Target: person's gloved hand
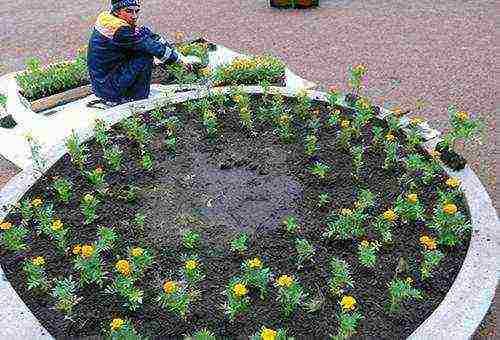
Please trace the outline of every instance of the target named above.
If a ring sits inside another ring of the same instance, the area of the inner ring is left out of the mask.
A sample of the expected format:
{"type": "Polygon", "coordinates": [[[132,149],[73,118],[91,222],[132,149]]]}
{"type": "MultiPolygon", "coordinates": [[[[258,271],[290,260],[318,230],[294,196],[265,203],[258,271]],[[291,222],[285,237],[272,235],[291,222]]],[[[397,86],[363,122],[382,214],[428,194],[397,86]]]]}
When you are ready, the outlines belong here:
{"type": "Polygon", "coordinates": [[[195,56],[185,56],[181,54],[179,54],[179,63],[184,66],[187,70],[192,71],[193,71],[193,66],[196,64],[201,64],[201,59],[195,56]]]}

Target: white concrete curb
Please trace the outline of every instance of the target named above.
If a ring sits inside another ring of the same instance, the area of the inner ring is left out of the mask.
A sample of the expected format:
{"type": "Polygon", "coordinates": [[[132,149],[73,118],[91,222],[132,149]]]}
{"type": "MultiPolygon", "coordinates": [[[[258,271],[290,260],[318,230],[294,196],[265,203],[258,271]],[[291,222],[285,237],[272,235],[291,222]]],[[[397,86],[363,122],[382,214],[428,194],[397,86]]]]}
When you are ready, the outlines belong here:
{"type": "MultiPolygon", "coordinates": [[[[409,339],[468,339],[474,332],[486,313],[493,297],[498,280],[498,255],[497,251],[500,240],[498,218],[487,193],[476,175],[468,166],[465,170],[451,174],[460,178],[471,214],[473,230],[468,252],[457,278],[442,302],[429,318],[412,333],[409,339]]],[[[0,305],[8,307],[0,309],[0,337],[8,339],[49,339],[47,331],[43,328],[19,297],[7,280],[0,283],[0,305]]],[[[6,184],[0,192],[0,206],[10,206],[18,201],[36,181],[39,176],[29,165],[6,184]]],[[[99,116],[112,125],[131,115],[132,111],[149,110],[167,99],[161,97],[121,105],[104,111],[99,116]]],[[[52,147],[46,155],[48,167],[52,165],[67,152],[63,143],[52,147]]],[[[180,93],[175,96],[174,102],[181,102],[186,100],[204,97],[208,91],[202,90],[180,93]]],[[[83,141],[90,139],[93,134],[92,127],[86,127],[77,132],[83,141]]],[[[270,87],[271,92],[291,96],[295,95],[296,91],[286,88],[270,87]]],[[[243,91],[250,93],[263,93],[262,88],[255,86],[244,86],[243,91]]],[[[314,91],[308,91],[311,98],[325,101],[325,93],[314,91]]],[[[7,214],[6,210],[0,212],[0,222],[7,214]]],[[[433,146],[438,140],[434,139],[428,143],[429,148],[433,146]]],[[[0,267],[0,278],[5,276],[0,267]]],[[[219,88],[225,92],[231,88],[219,88]]]]}

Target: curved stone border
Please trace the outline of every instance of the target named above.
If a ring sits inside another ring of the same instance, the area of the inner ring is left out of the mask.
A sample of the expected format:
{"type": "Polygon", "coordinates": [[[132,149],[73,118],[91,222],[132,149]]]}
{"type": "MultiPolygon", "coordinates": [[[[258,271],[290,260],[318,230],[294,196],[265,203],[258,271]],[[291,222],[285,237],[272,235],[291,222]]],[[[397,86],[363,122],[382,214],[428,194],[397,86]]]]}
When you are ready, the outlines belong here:
{"type": "MultiPolygon", "coordinates": [[[[436,310],[410,335],[409,339],[468,339],[474,332],[486,313],[493,297],[498,280],[498,255],[496,250],[500,240],[500,225],[491,201],[479,179],[470,168],[466,167],[463,171],[457,172],[447,171],[452,175],[460,178],[470,211],[473,231],[468,251],[462,267],[450,290],[436,310]]],[[[0,305],[4,308],[0,309],[0,337],[12,339],[52,339],[20,298],[5,277],[3,270],[0,267],[0,305]]],[[[0,206],[4,208],[0,213],[0,222],[7,214],[7,208],[16,203],[42,175],[29,166],[10,180],[0,192],[0,206]]],[[[102,112],[103,118],[108,124],[113,125],[135,112],[152,109],[167,102],[168,97],[153,99],[147,99],[114,107],[102,112]]],[[[176,94],[171,100],[175,103],[205,97],[209,93],[208,88],[176,94]]],[[[66,146],[61,144],[53,147],[45,156],[49,167],[66,153],[66,146]]],[[[280,94],[293,97],[297,92],[286,88],[270,87],[268,91],[272,94],[280,94]]],[[[93,129],[89,127],[77,132],[83,142],[93,137],[93,129]]],[[[326,93],[317,91],[308,91],[309,97],[315,100],[326,101],[326,93]]],[[[256,94],[264,93],[262,88],[257,86],[245,86],[241,89],[247,93],[256,94]]],[[[435,138],[426,143],[427,148],[432,149],[439,140],[435,138]]],[[[230,86],[212,90],[225,92],[230,91],[230,86]]],[[[388,115],[388,111],[382,109],[381,117],[388,115]]]]}

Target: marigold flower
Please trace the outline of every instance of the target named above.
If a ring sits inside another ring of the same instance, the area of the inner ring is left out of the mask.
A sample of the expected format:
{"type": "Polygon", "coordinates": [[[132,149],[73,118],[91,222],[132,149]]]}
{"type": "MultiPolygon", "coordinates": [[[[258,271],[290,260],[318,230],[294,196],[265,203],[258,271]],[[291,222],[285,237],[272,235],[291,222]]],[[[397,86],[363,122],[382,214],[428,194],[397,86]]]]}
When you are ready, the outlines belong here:
{"type": "Polygon", "coordinates": [[[394,134],[390,133],[389,133],[387,134],[386,134],[385,138],[386,140],[391,142],[396,140],[396,138],[394,134]]]}
{"type": "Polygon", "coordinates": [[[355,309],[356,301],[354,297],[350,296],[343,296],[340,302],[341,307],[346,310],[351,310],[355,309]]]}
{"type": "Polygon", "coordinates": [[[249,267],[253,269],[254,268],[261,268],[262,266],[262,264],[261,260],[257,257],[254,258],[248,261],[248,263],[249,267]]]}
{"type": "Polygon", "coordinates": [[[364,240],[361,242],[361,246],[364,247],[368,247],[369,246],[369,242],[366,240],[364,240]]]}
{"type": "Polygon", "coordinates": [[[91,257],[94,251],[94,247],[95,246],[86,244],[81,247],[81,253],[82,257],[87,258],[91,257]]]}
{"type": "Polygon", "coordinates": [[[349,216],[352,215],[352,210],[347,208],[342,208],[341,211],[341,215],[345,216],[349,216]]]}
{"type": "Polygon", "coordinates": [[[350,124],[349,120],[342,120],[340,123],[341,128],[348,128],[350,124]]]}
{"type": "Polygon", "coordinates": [[[407,197],[407,201],[412,204],[413,204],[417,203],[418,199],[418,195],[416,194],[408,194],[407,197]]]}
{"type": "Polygon", "coordinates": [[[39,267],[45,265],[45,260],[42,256],[38,256],[32,259],[33,266],[34,265],[39,267]]]}
{"type": "Polygon", "coordinates": [[[459,120],[463,122],[464,121],[468,119],[469,117],[469,116],[468,112],[464,111],[459,111],[461,112],[457,112],[456,116],[459,120]]]}
{"type": "Polygon", "coordinates": [[[410,277],[407,277],[405,280],[406,283],[410,285],[415,281],[410,277]]]}
{"type": "Polygon", "coordinates": [[[79,244],[77,244],[73,247],[72,252],[75,256],[76,255],[80,254],[82,250],[82,246],[79,244]]]}
{"type": "Polygon", "coordinates": [[[239,297],[246,295],[248,292],[248,290],[245,285],[241,283],[238,283],[233,286],[233,291],[236,296],[239,297]]]}
{"type": "Polygon", "coordinates": [[[338,91],[338,87],[335,85],[331,85],[328,87],[328,91],[331,92],[336,92],[338,91]]]}
{"type": "Polygon", "coordinates": [[[92,201],[93,201],[94,197],[94,196],[90,194],[85,194],[83,198],[84,202],[89,203],[92,201]]]}
{"type": "Polygon", "coordinates": [[[460,180],[458,178],[454,177],[447,178],[446,185],[451,188],[456,188],[460,186],[460,180]]]}
{"type": "Polygon", "coordinates": [[[36,208],[38,208],[42,205],[43,201],[41,198],[36,198],[32,200],[31,205],[36,208]]]}
{"type": "Polygon", "coordinates": [[[294,281],[293,277],[286,275],[281,275],[277,280],[277,285],[283,287],[289,287],[292,285],[294,281]]]}
{"type": "Polygon", "coordinates": [[[125,323],[124,320],[123,320],[119,318],[114,318],[116,319],[113,319],[110,325],[111,330],[114,331],[120,330],[124,324],[125,323]]]}
{"type": "Polygon", "coordinates": [[[366,71],[367,67],[363,64],[359,64],[354,67],[355,71],[362,73],[364,73],[366,71]]]}
{"type": "Polygon", "coordinates": [[[131,269],[130,265],[128,261],[121,259],[123,260],[119,260],[116,264],[115,267],[119,273],[123,274],[125,276],[129,276],[131,271],[131,269]]]}
{"type": "Polygon", "coordinates": [[[98,174],[102,174],[103,172],[103,171],[102,167],[98,166],[95,168],[95,173],[98,174]]]}
{"type": "Polygon", "coordinates": [[[175,31],[174,36],[176,40],[180,40],[184,38],[184,33],[179,31],[177,32],[176,33],[175,31]]]}
{"type": "Polygon", "coordinates": [[[177,283],[173,281],[166,281],[163,286],[163,290],[166,294],[170,294],[174,292],[175,291],[177,287],[177,283]]]}
{"type": "Polygon", "coordinates": [[[425,235],[422,235],[419,240],[423,247],[427,250],[435,250],[436,248],[436,243],[435,239],[425,235]]]}
{"type": "Polygon", "coordinates": [[[143,249],[139,247],[138,247],[131,249],[131,255],[134,257],[142,256],[143,254],[143,249]]]}
{"type": "Polygon", "coordinates": [[[420,117],[412,117],[410,120],[410,124],[415,125],[417,125],[425,121],[424,120],[424,119],[420,117]]]}
{"type": "Polygon", "coordinates": [[[288,125],[290,121],[290,116],[285,114],[284,114],[280,116],[279,115],[278,121],[280,125],[288,125]]]}
{"type": "Polygon", "coordinates": [[[58,231],[62,229],[63,225],[62,221],[58,219],[54,220],[51,226],[51,229],[54,231],[58,231]]]}
{"type": "Polygon", "coordinates": [[[233,98],[235,102],[239,103],[242,99],[242,96],[240,95],[235,95],[233,98]]]}
{"type": "Polygon", "coordinates": [[[397,215],[391,208],[383,213],[383,218],[388,221],[392,221],[391,222],[396,220],[398,216],[397,215]]]}
{"type": "Polygon", "coordinates": [[[457,211],[458,210],[456,205],[452,203],[448,203],[443,206],[443,212],[449,215],[452,215],[456,213],[457,211]]]}
{"type": "Polygon", "coordinates": [[[198,267],[198,262],[195,260],[187,260],[185,264],[185,268],[188,270],[193,270],[198,267]]]}
{"type": "Polygon", "coordinates": [[[211,72],[209,68],[206,67],[202,69],[201,68],[200,73],[201,75],[207,77],[211,74],[211,72]]]}
{"type": "Polygon", "coordinates": [[[401,108],[400,107],[396,107],[392,109],[393,114],[397,117],[401,117],[403,114],[403,112],[401,108]]]}
{"type": "Polygon", "coordinates": [[[432,150],[431,152],[430,150],[430,155],[435,158],[439,158],[441,155],[441,153],[440,152],[436,150],[432,150]]]}
{"type": "Polygon", "coordinates": [[[0,224],[0,229],[3,230],[8,230],[12,228],[12,223],[8,222],[4,222],[0,224]]]}
{"type": "Polygon", "coordinates": [[[260,335],[262,340],[275,340],[277,336],[277,331],[267,328],[263,328],[260,335]]]}

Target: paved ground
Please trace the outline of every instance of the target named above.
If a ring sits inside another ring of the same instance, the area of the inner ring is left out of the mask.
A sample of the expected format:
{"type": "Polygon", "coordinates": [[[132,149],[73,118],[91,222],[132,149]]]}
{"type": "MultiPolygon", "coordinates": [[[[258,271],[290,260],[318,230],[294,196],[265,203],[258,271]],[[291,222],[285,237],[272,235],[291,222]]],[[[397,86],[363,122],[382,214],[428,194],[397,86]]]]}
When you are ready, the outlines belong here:
{"type": "MultiPolygon", "coordinates": [[[[321,0],[322,7],[311,11],[281,10],[268,8],[266,0],[206,0],[202,1],[168,0],[148,0],[143,7],[143,21],[173,40],[174,32],[183,32],[189,37],[201,35],[235,50],[250,53],[262,53],[268,51],[280,57],[299,75],[322,85],[337,84],[345,89],[347,69],[349,65],[362,62],[368,66],[367,93],[379,104],[412,108],[416,102],[425,103],[419,114],[432,121],[432,125],[441,129],[447,128],[446,106],[452,103],[481,117],[486,127],[482,140],[459,147],[483,182],[497,207],[495,174],[496,166],[496,115],[500,113],[498,106],[499,85],[497,75],[498,46],[494,40],[499,9],[495,7],[495,1],[481,0],[422,0],[418,1],[396,0],[321,0]]],[[[4,73],[22,69],[27,57],[38,56],[46,63],[51,57],[72,58],[77,48],[87,43],[88,35],[98,12],[107,8],[109,0],[88,0],[83,2],[47,0],[35,4],[29,0],[20,0],[2,3],[0,37],[0,62],[4,67],[0,72],[4,73]]],[[[494,311],[489,314],[485,326],[477,334],[493,334],[496,317],[494,311]]],[[[0,183],[13,174],[13,168],[0,161],[0,183]]]]}

